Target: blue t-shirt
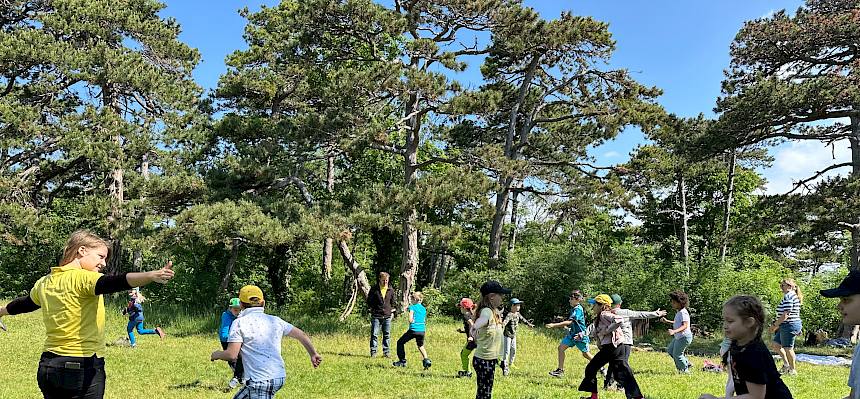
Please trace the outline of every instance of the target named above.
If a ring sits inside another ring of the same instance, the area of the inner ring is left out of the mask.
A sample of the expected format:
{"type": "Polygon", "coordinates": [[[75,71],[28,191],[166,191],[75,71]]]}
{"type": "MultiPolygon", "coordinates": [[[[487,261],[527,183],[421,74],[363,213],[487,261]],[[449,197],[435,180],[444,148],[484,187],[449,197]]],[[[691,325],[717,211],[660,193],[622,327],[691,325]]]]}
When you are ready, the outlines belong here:
{"type": "Polygon", "coordinates": [[[427,312],[425,307],[419,303],[417,304],[411,305],[406,309],[413,312],[413,322],[411,322],[409,327],[411,331],[420,332],[426,332],[426,316],[427,312]]]}
{"type": "Polygon", "coordinates": [[[129,322],[135,322],[139,323],[144,321],[143,309],[140,303],[135,302],[127,307],[127,311],[129,318],[129,322]]]}
{"type": "Polygon", "coordinates": [[[570,326],[570,331],[568,335],[572,337],[581,332],[586,332],[586,324],[585,320],[584,311],[581,305],[577,304],[571,311],[570,315],[568,319],[574,322],[570,326]]]}
{"type": "Polygon", "coordinates": [[[233,313],[229,311],[224,311],[221,316],[219,331],[219,338],[221,342],[227,342],[229,335],[230,329],[233,322],[237,317],[233,315],[233,313]]]}

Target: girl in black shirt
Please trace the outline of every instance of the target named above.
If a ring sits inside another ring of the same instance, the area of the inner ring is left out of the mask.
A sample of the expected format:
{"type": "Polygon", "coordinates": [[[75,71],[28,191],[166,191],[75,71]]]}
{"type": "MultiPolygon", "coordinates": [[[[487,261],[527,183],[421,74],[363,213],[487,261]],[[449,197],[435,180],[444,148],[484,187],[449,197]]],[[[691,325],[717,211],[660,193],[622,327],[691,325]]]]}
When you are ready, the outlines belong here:
{"type": "MultiPolygon", "coordinates": [[[[726,398],[733,397],[747,399],[792,399],[791,393],[782,380],[771,355],[761,338],[765,317],[762,303],[756,297],[748,296],[735,296],[728,300],[723,307],[724,331],[727,338],[731,339],[731,348],[724,356],[725,363],[729,365],[729,377],[726,388],[726,398]]],[[[699,399],[718,399],[718,397],[708,394],[703,394],[699,399]]]]}

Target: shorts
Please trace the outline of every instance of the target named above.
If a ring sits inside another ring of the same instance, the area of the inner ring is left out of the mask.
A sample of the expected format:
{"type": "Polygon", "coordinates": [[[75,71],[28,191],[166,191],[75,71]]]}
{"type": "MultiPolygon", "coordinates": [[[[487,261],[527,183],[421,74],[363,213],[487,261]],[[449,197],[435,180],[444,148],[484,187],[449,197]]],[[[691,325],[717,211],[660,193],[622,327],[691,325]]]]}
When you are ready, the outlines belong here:
{"type": "Polygon", "coordinates": [[[780,325],[779,328],[774,335],[773,341],[785,348],[794,348],[796,337],[800,335],[802,328],[802,323],[799,321],[794,321],[792,322],[785,322],[780,325]]]}
{"type": "Polygon", "coordinates": [[[589,353],[589,346],[590,340],[587,336],[580,340],[575,339],[573,335],[567,335],[561,342],[561,344],[570,347],[575,347],[583,353],[589,353]]]}

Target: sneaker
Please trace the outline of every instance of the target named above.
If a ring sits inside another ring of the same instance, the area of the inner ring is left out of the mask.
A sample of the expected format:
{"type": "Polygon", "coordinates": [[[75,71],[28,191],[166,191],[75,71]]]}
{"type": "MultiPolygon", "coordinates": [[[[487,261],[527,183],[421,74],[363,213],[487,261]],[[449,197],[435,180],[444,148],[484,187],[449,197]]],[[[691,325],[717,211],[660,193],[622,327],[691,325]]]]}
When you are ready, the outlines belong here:
{"type": "Polygon", "coordinates": [[[430,359],[429,358],[425,358],[424,360],[423,358],[423,364],[424,370],[425,370],[429,369],[432,365],[432,363],[430,359]]]}
{"type": "Polygon", "coordinates": [[[228,383],[228,388],[231,389],[231,390],[236,388],[239,384],[239,382],[237,378],[233,377],[228,383]]]}
{"type": "Polygon", "coordinates": [[[687,367],[687,368],[681,371],[679,371],[680,374],[689,375],[693,374],[692,373],[692,367],[687,367]]]}
{"type": "Polygon", "coordinates": [[[779,374],[783,375],[788,373],[791,370],[787,364],[784,364],[780,370],[779,369],[779,374]]]}
{"type": "Polygon", "coordinates": [[[370,357],[373,358],[375,358],[377,354],[372,352],[371,354],[370,352],[370,357]]]}
{"type": "Polygon", "coordinates": [[[385,353],[384,355],[383,353],[383,358],[390,359],[391,357],[391,355],[387,353],[385,353]]]}
{"type": "Polygon", "coordinates": [[[457,374],[457,378],[471,378],[472,376],[472,372],[469,371],[459,370],[457,374]]]}
{"type": "Polygon", "coordinates": [[[508,376],[510,373],[510,368],[509,368],[505,367],[507,368],[502,368],[502,372],[503,376],[508,376]]]}
{"type": "Polygon", "coordinates": [[[394,362],[391,364],[395,367],[406,367],[406,360],[400,360],[398,361],[394,362]]]}
{"type": "Polygon", "coordinates": [[[564,370],[560,369],[556,369],[556,370],[549,372],[549,375],[555,377],[560,378],[564,376],[564,370]]]}
{"type": "Polygon", "coordinates": [[[160,327],[156,327],[155,329],[156,335],[157,333],[162,340],[165,338],[165,334],[161,328],[160,327]]]}
{"type": "Polygon", "coordinates": [[[797,376],[797,374],[798,374],[796,369],[790,369],[786,374],[786,375],[791,376],[797,376]]]}
{"type": "Polygon", "coordinates": [[[599,370],[605,379],[606,378],[608,373],[606,368],[604,367],[603,367],[599,370]]]}

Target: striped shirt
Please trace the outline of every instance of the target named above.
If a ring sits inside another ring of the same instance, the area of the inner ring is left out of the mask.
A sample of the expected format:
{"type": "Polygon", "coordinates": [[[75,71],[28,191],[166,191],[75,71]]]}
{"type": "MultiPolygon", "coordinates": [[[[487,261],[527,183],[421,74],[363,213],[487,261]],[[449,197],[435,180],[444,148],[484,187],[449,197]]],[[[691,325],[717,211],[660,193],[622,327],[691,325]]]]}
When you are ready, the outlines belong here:
{"type": "Polygon", "coordinates": [[[801,307],[801,303],[795,292],[789,290],[784,296],[777,308],[777,312],[780,316],[784,314],[788,315],[784,323],[795,322],[801,321],[800,315],[801,307]]]}

